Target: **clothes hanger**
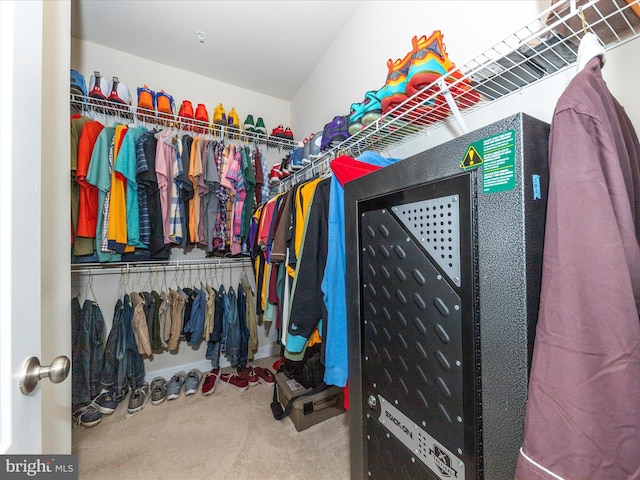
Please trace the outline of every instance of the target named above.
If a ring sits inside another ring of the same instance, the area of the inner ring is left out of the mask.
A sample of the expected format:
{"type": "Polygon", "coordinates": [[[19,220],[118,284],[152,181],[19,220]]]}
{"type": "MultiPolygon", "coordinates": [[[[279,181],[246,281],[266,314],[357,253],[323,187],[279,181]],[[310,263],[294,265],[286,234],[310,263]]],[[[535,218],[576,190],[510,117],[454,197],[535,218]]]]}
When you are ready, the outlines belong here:
{"type": "Polygon", "coordinates": [[[580,42],[577,55],[577,72],[582,71],[588,62],[595,57],[600,57],[600,62],[601,68],[605,63],[605,49],[596,34],[589,31],[582,8],[581,6],[579,9],[579,13],[581,20],[584,34],[580,42]]]}
{"type": "Polygon", "coordinates": [[[92,287],[93,277],[91,271],[89,271],[89,277],[87,283],[85,287],[85,299],[89,299],[90,298],[92,302],[96,305],[98,305],[98,303],[94,292],[92,287]],[[88,294],[88,293],[91,293],[91,299],[88,294]]]}

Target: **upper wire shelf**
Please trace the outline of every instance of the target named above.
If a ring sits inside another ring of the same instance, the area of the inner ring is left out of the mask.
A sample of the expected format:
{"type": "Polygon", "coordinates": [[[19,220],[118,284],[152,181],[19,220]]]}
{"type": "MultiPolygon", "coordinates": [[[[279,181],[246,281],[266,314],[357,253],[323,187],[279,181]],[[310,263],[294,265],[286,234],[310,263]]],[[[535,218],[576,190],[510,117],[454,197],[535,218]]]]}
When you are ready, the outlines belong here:
{"type": "Polygon", "coordinates": [[[640,0],[559,0],[524,27],[478,56],[449,73],[451,80],[446,82],[441,78],[425,87],[376,121],[314,160],[311,164],[283,179],[271,189],[280,194],[297,183],[329,172],[329,162],[341,154],[356,157],[366,151],[385,152],[417,138],[437,127],[458,120],[463,131],[467,131],[462,116],[479,109],[500,98],[510,95],[561,71],[575,63],[580,40],[586,31],[595,32],[607,51],[640,36],[640,0]],[[453,102],[444,100],[448,95],[453,102]]]}
{"type": "Polygon", "coordinates": [[[106,123],[109,119],[116,122],[140,124],[151,128],[155,127],[172,128],[187,133],[209,135],[215,138],[234,140],[245,143],[259,144],[290,151],[300,143],[294,140],[262,134],[255,132],[248,132],[238,128],[208,123],[171,114],[160,113],[138,107],[76,94],[70,94],[71,107],[78,111],[86,112],[99,121],[103,117],[106,123]]]}

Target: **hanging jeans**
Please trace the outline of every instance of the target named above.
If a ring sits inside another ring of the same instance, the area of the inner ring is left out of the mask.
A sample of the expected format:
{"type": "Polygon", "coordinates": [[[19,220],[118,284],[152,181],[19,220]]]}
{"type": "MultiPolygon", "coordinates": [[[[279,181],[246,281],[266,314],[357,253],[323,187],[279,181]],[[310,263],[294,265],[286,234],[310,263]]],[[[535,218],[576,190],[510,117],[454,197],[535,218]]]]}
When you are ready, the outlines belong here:
{"type": "Polygon", "coordinates": [[[74,410],[82,404],[90,403],[99,393],[101,388],[100,377],[104,359],[104,320],[98,304],[86,299],[81,309],[77,296],[72,301],[72,405],[74,410]]]}
{"type": "Polygon", "coordinates": [[[134,389],[142,385],[144,381],[144,363],[138,351],[132,327],[133,307],[130,301],[129,295],[125,295],[124,301],[118,300],[115,307],[113,323],[107,341],[105,350],[104,363],[100,380],[102,387],[113,391],[117,401],[122,401],[130,388],[134,389]]]}
{"type": "Polygon", "coordinates": [[[248,358],[249,335],[249,331],[246,320],[246,305],[247,299],[243,287],[240,283],[238,286],[237,302],[238,322],[240,333],[240,345],[237,370],[241,371],[246,367],[248,358]]]}
{"type": "Polygon", "coordinates": [[[225,298],[224,324],[227,328],[226,333],[226,355],[231,365],[237,366],[239,358],[240,350],[241,336],[238,313],[238,306],[235,292],[231,286],[225,298]]]}
{"type": "Polygon", "coordinates": [[[100,380],[101,384],[103,388],[113,390],[117,399],[122,400],[127,393],[126,364],[126,338],[124,332],[123,318],[125,309],[123,301],[119,299],[115,306],[113,320],[106,344],[104,358],[104,363],[100,380]]]}
{"type": "Polygon", "coordinates": [[[219,368],[220,355],[221,349],[221,344],[223,332],[224,312],[224,299],[225,295],[223,286],[220,286],[215,299],[214,310],[214,317],[213,330],[207,345],[206,358],[211,360],[212,368],[214,369],[219,368]]]}

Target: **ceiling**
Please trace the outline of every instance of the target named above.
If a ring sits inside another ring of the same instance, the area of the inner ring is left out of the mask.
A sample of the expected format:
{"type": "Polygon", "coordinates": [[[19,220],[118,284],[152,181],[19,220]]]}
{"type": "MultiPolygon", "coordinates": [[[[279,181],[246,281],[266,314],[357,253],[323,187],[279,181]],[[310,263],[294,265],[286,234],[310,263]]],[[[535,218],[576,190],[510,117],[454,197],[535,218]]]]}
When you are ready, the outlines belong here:
{"type": "Polygon", "coordinates": [[[192,72],[230,84],[286,100],[292,99],[308,77],[329,46],[359,6],[362,1],[257,1],[247,0],[179,1],[123,0],[72,0],[72,36],[164,64],[192,72]],[[199,42],[197,32],[203,32],[207,35],[204,43],[199,42]]]}

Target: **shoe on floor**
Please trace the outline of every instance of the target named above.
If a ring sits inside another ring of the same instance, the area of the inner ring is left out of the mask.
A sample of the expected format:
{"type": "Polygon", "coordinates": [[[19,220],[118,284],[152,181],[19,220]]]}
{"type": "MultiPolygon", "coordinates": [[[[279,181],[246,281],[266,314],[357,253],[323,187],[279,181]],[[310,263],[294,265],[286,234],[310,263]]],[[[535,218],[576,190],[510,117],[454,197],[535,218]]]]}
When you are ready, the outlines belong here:
{"type": "Polygon", "coordinates": [[[102,418],[102,414],[95,405],[89,404],[74,411],[72,415],[74,422],[75,426],[81,426],[86,428],[90,428],[96,425],[101,422],[102,418]]]}
{"type": "Polygon", "coordinates": [[[215,368],[210,371],[205,377],[202,386],[202,392],[205,397],[212,394],[215,392],[219,379],[220,368],[215,368]]]}
{"type": "Polygon", "coordinates": [[[180,395],[181,388],[185,381],[187,375],[183,370],[173,376],[167,385],[167,394],[166,399],[169,400],[177,399],[180,395]]]}
{"type": "Polygon", "coordinates": [[[157,377],[152,380],[150,393],[151,397],[151,402],[153,405],[157,405],[161,403],[166,399],[167,395],[167,381],[162,377],[157,377]]]}
{"type": "Polygon", "coordinates": [[[246,391],[249,387],[248,380],[241,378],[235,374],[220,374],[219,380],[222,384],[230,387],[242,392],[246,391]]]}
{"type": "Polygon", "coordinates": [[[256,372],[254,367],[248,366],[236,374],[242,379],[246,379],[250,387],[258,385],[260,383],[259,378],[256,372]]]}
{"type": "Polygon", "coordinates": [[[110,391],[106,391],[99,394],[93,402],[94,406],[104,415],[109,415],[114,413],[118,403],[114,395],[110,391]]]}
{"type": "Polygon", "coordinates": [[[190,395],[194,394],[198,391],[202,374],[200,370],[196,369],[192,369],[188,374],[185,381],[185,395],[190,395]]]}
{"type": "Polygon", "coordinates": [[[141,386],[133,390],[129,398],[128,407],[128,412],[131,414],[137,413],[143,409],[150,394],[149,385],[146,381],[141,386]]]}
{"type": "Polygon", "coordinates": [[[254,367],[255,372],[258,377],[259,383],[268,385],[272,385],[275,381],[275,375],[267,368],[258,367],[254,367]]]}

